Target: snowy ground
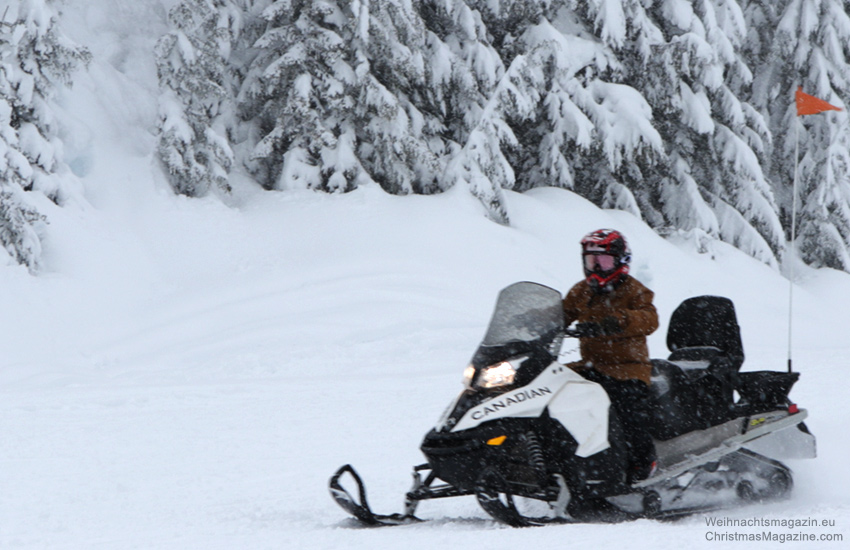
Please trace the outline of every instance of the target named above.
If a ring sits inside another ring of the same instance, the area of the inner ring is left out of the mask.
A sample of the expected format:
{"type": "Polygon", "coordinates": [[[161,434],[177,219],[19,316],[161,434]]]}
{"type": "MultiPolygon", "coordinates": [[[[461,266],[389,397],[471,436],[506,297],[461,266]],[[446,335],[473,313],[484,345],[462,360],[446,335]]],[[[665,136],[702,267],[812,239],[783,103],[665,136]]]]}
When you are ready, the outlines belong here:
{"type": "Polygon", "coordinates": [[[709,541],[712,532],[759,533],[761,528],[710,528],[704,515],[673,523],[637,522],[611,526],[559,526],[518,531],[493,524],[471,498],[422,504],[420,515],[440,522],[380,530],[355,528],[326,493],[327,478],[341,463],[352,462],[366,480],[377,511],[399,512],[412,465],[422,462],[420,440],[460,387],[461,373],[482,335],[498,289],[518,280],[533,280],[565,290],[581,277],[577,241],[590,229],[615,226],[629,235],[635,257],[633,273],[654,290],[663,325],[650,340],[652,356],[665,356],[666,323],[674,307],[687,296],[712,293],[731,297],[738,309],[749,370],[784,369],[787,350],[788,281],[774,271],[718,242],[709,254],[697,254],[687,238],[663,240],[630,214],[600,210],[567,191],[545,190],[507,196],[513,229],[487,221],[474,201],[461,189],[438,197],[392,197],[372,188],[341,196],[244,192],[234,209],[211,200],[189,200],[171,195],[154,171],[149,154],[156,101],[142,79],[153,70],[144,54],[154,32],[126,24],[143,10],[131,2],[115,2],[111,12],[98,11],[93,0],[69,10],[77,38],[91,46],[96,57],[90,72],[64,100],[68,119],[76,121],[66,151],[86,186],[88,202],[51,210],[46,273],[34,278],[15,266],[0,267],[0,350],[0,549],[55,549],[506,548],[527,544],[645,548],[843,548],[850,539],[850,476],[847,472],[847,391],[850,276],[838,272],[801,270],[795,290],[794,366],[804,374],[791,396],[811,414],[808,425],[819,440],[818,460],[791,462],[798,485],[790,501],[738,509],[711,517],[827,520],[835,525],[773,531],[778,533],[843,534],[844,542],[727,544],[709,541]]]}

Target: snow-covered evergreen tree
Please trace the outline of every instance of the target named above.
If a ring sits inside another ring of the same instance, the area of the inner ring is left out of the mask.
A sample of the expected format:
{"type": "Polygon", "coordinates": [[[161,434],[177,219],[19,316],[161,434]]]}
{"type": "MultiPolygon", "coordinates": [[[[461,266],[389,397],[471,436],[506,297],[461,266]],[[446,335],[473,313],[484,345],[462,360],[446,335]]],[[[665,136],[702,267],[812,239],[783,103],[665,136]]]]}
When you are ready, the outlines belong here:
{"type": "Polygon", "coordinates": [[[356,101],[352,114],[357,146],[355,153],[370,177],[388,191],[397,194],[426,194],[446,189],[442,175],[445,146],[442,134],[445,129],[440,111],[441,86],[434,86],[435,67],[429,53],[438,46],[409,1],[356,0],[351,4],[354,54],[352,61],[355,72],[354,86],[356,101]]]}
{"type": "Polygon", "coordinates": [[[15,0],[0,2],[0,243],[13,259],[35,272],[39,267],[41,248],[37,227],[44,218],[28,201],[26,192],[40,192],[59,205],[80,191],[62,159],[62,145],[58,137],[58,128],[51,106],[51,101],[58,86],[70,85],[72,72],[89,58],[89,52],[66,39],[58,27],[58,16],[54,3],[48,0],[15,0]]]}
{"type": "Polygon", "coordinates": [[[746,10],[749,26],[753,31],[747,52],[757,69],[754,101],[760,110],[768,115],[774,138],[769,170],[775,184],[789,238],[793,195],[794,159],[797,136],[799,130],[799,159],[797,247],[806,263],[850,270],[850,126],[846,112],[833,112],[801,117],[796,116],[794,93],[799,85],[808,93],[843,108],[850,104],[850,18],[847,14],[847,3],[840,0],[788,0],[776,3],[747,2],[746,10]],[[756,30],[765,27],[774,31],[766,36],[756,30]]]}
{"type": "Polygon", "coordinates": [[[657,229],[696,230],[729,241],[770,264],[781,247],[782,234],[769,185],[762,172],[759,157],[770,134],[758,112],[741,99],[752,77],[736,50],[744,35],[743,18],[735,1],[709,0],[694,3],[670,0],[659,6],[635,0],[611,2],[478,0],[469,3],[479,8],[500,49],[501,59],[508,65],[492,93],[467,150],[463,163],[480,181],[493,180],[499,187],[523,190],[547,184],[570,188],[604,207],[625,209],[643,217],[657,229]]]}
{"type": "MultiPolygon", "coordinates": [[[[209,186],[226,189],[227,171],[235,162],[244,163],[260,184],[269,189],[305,188],[341,193],[373,181],[392,194],[440,192],[461,185],[482,201],[491,219],[508,224],[502,192],[552,185],[571,189],[603,207],[632,211],[661,232],[682,231],[724,240],[772,266],[785,245],[789,206],[789,122],[794,113],[785,99],[799,82],[839,105],[846,101],[848,27],[841,0],[663,0],[256,0],[183,0],[171,14],[176,31],[160,41],[160,76],[171,95],[165,103],[160,157],[169,168],[177,192],[201,195],[209,186]],[[247,14],[260,15],[262,29],[237,40],[247,14]],[[226,122],[237,86],[240,123],[226,122]],[[250,147],[250,153],[233,152],[235,135],[250,147]],[[233,60],[233,50],[252,51],[233,60]]],[[[806,207],[801,218],[801,244],[806,243],[807,261],[849,269],[850,208],[845,204],[846,126],[804,120],[804,150],[809,151],[801,170],[806,207]],[[809,245],[819,240],[832,243],[820,251],[809,245]]]]}
{"type": "Polygon", "coordinates": [[[782,247],[782,233],[771,188],[761,168],[765,143],[771,139],[768,128],[758,111],[745,100],[753,76],[738,51],[747,32],[740,6],[733,0],[669,0],[660,4],[648,4],[635,0],[614,3],[598,0],[589,3],[575,2],[574,9],[623,63],[623,73],[615,78],[639,91],[652,110],[652,123],[663,140],[666,157],[614,176],[634,194],[642,213],[650,224],[659,229],[697,230],[727,241],[768,263],[775,263],[774,256],[782,247]]]}
{"type": "Polygon", "coordinates": [[[428,64],[433,82],[437,84],[437,97],[446,129],[444,133],[447,158],[443,188],[462,186],[482,202],[489,217],[498,223],[509,224],[509,216],[505,207],[502,189],[513,187],[515,175],[504,154],[505,144],[517,143],[511,130],[502,122],[501,109],[505,87],[498,91],[505,72],[504,66],[499,54],[490,42],[487,29],[480,12],[458,0],[444,1],[426,0],[421,3],[421,13],[428,32],[428,64]]]}
{"type": "Polygon", "coordinates": [[[412,2],[408,0],[357,0],[350,2],[319,0],[279,0],[263,12],[269,26],[257,45],[262,50],[253,62],[243,92],[242,115],[256,125],[257,144],[247,165],[265,187],[283,189],[296,187],[344,192],[371,181],[393,194],[425,194],[443,191],[454,185],[468,185],[494,219],[505,221],[500,198],[501,185],[487,177],[476,177],[464,150],[480,121],[482,109],[503,68],[498,55],[489,44],[480,15],[460,0],[412,2]]]}
{"type": "Polygon", "coordinates": [[[248,162],[249,169],[262,185],[269,189],[302,188],[344,192],[355,188],[362,177],[363,170],[353,151],[356,146],[353,122],[353,110],[356,98],[356,76],[348,45],[352,39],[349,3],[333,0],[278,0],[265,9],[262,15],[267,23],[266,31],[255,45],[261,50],[251,64],[243,91],[242,115],[253,122],[257,143],[248,162]]]}
{"type": "Polygon", "coordinates": [[[507,65],[518,52],[514,47],[518,38],[531,26],[539,23],[543,20],[551,18],[557,11],[558,6],[564,3],[559,0],[467,0],[467,5],[478,12],[487,28],[488,33],[493,36],[493,44],[507,65]]]}
{"type": "Polygon", "coordinates": [[[238,69],[231,58],[239,48],[245,11],[243,3],[232,0],[183,0],[169,11],[169,21],[174,31],[158,40],[156,52],[159,81],[163,91],[160,102],[160,136],[157,154],[176,193],[192,196],[204,196],[211,188],[226,194],[231,190],[228,176],[235,159],[230,138],[236,119],[235,106],[239,83],[238,69]]]}
{"type": "MultiPolygon", "coordinates": [[[[601,203],[608,201],[610,205],[639,213],[635,200],[627,188],[618,182],[626,175],[640,172],[640,165],[650,165],[662,150],[660,138],[651,123],[652,116],[646,103],[634,89],[612,82],[612,76],[620,70],[620,64],[609,49],[600,46],[590,33],[567,34],[553,25],[541,10],[535,24],[528,25],[512,43],[516,53],[491,100],[505,136],[514,136],[514,141],[505,140],[505,155],[517,177],[510,187],[520,190],[546,185],[570,188],[601,203]]],[[[562,13],[558,25],[576,25],[576,20],[567,21],[562,13]]]]}

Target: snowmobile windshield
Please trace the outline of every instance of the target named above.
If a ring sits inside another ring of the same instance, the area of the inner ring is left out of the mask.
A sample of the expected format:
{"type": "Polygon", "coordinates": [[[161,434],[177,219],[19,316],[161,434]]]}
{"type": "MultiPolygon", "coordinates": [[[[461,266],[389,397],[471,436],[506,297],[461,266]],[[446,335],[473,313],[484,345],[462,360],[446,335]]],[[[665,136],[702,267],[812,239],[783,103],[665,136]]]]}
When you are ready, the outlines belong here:
{"type": "Polygon", "coordinates": [[[482,342],[482,346],[499,346],[513,342],[531,342],[564,329],[563,308],[560,293],[556,290],[536,283],[523,282],[512,285],[502,290],[500,294],[486,334],[482,342]]]}

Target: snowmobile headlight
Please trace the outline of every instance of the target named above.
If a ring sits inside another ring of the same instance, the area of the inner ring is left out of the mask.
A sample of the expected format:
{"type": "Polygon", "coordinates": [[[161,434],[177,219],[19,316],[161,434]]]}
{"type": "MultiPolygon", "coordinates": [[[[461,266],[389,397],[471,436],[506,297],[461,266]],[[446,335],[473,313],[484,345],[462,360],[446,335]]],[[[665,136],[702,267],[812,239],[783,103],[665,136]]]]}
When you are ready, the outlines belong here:
{"type": "Polygon", "coordinates": [[[527,357],[522,357],[498,363],[482,369],[476,383],[479,387],[486,388],[495,388],[513,384],[515,380],[516,373],[519,366],[527,357]]]}
{"type": "Polygon", "coordinates": [[[465,369],[463,373],[463,383],[465,387],[470,388],[472,387],[472,383],[475,376],[476,370],[474,366],[470,364],[465,369]]]}

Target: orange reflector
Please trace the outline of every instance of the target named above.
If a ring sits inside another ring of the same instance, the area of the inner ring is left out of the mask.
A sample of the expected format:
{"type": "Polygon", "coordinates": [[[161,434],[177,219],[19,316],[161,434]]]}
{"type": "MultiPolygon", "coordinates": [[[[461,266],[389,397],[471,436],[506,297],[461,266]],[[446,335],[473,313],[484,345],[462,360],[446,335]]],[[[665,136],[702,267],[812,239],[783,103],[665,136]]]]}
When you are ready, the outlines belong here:
{"type": "Polygon", "coordinates": [[[500,445],[506,440],[506,436],[504,435],[494,438],[493,438],[487,441],[487,445],[495,446],[499,446],[500,445]]]}

